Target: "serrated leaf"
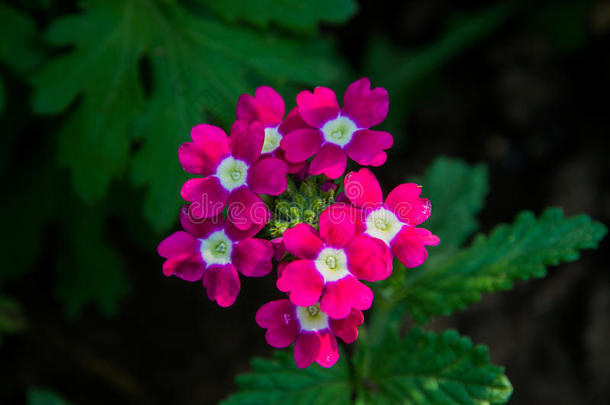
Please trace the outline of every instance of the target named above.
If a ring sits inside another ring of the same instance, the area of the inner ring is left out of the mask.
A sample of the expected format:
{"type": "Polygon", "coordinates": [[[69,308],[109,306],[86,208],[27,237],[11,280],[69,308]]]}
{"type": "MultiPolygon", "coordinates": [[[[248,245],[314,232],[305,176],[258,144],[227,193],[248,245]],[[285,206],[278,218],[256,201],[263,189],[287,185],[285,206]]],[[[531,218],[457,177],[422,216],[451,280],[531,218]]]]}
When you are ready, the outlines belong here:
{"type": "Polygon", "coordinates": [[[63,397],[56,393],[52,391],[44,389],[38,388],[29,388],[27,395],[27,405],[71,405],[72,403],[67,401],[63,397]]]}
{"type": "Polygon", "coordinates": [[[423,226],[441,238],[441,244],[433,250],[437,254],[457,248],[471,235],[476,231],[478,225],[475,217],[481,209],[488,190],[488,179],[486,166],[480,164],[471,166],[458,159],[450,159],[446,157],[440,157],[431,165],[424,176],[414,181],[423,186],[423,195],[431,201],[432,207],[432,214],[423,226]]]}
{"type": "Polygon", "coordinates": [[[403,339],[398,339],[396,335],[390,334],[384,344],[378,346],[369,354],[370,363],[364,366],[364,351],[358,352],[355,361],[366,368],[364,372],[365,377],[358,402],[368,404],[400,404],[463,405],[503,404],[508,400],[512,392],[512,387],[508,379],[503,373],[503,368],[490,364],[487,348],[481,345],[474,346],[468,338],[459,336],[456,331],[446,331],[438,335],[415,328],[403,339]]]}
{"type": "Polygon", "coordinates": [[[357,3],[353,0],[302,0],[298,1],[290,0],[239,0],[231,2],[225,2],[213,0],[199,0],[199,2],[208,6],[217,14],[230,21],[246,21],[260,27],[265,27],[270,23],[274,23],[281,27],[295,31],[314,31],[320,23],[339,23],[344,22],[357,11],[357,3]]]}
{"type": "Polygon", "coordinates": [[[538,218],[528,211],[520,213],[513,225],[498,225],[489,236],[478,235],[471,246],[449,257],[429,260],[423,267],[406,273],[400,295],[406,308],[417,321],[423,322],[433,315],[448,315],[457,309],[464,309],[467,305],[480,300],[482,293],[510,289],[514,280],[526,280],[533,277],[539,278],[545,276],[547,266],[575,260],[579,257],[579,250],[595,248],[608,230],[602,223],[592,221],[587,215],[580,215],[565,219],[561,209],[549,208],[538,218]]]}
{"type": "Polygon", "coordinates": [[[65,314],[68,318],[74,319],[80,315],[86,306],[93,303],[102,314],[109,317],[117,312],[121,299],[125,296],[128,290],[128,284],[124,270],[124,264],[119,255],[107,242],[105,228],[105,212],[98,208],[82,208],[73,213],[72,221],[66,226],[68,240],[65,244],[66,250],[60,257],[58,265],[58,278],[56,286],[56,293],[63,306],[65,314]]]}
{"type": "Polygon", "coordinates": [[[239,94],[254,90],[250,80],[261,77],[272,84],[293,81],[310,84],[325,82],[337,76],[342,64],[331,56],[329,43],[319,39],[310,43],[224,25],[189,14],[177,2],[148,1],[145,8],[137,0],[88,0],[83,14],[61,18],[51,25],[46,37],[50,43],[62,46],[74,46],[74,50],[55,58],[35,78],[34,109],[39,112],[53,114],[63,111],[80,95],[80,100],[61,131],[59,155],[62,163],[70,169],[76,190],[87,201],[98,201],[107,191],[111,181],[122,175],[129,165],[133,182],[149,188],[143,212],[158,232],[167,229],[176,219],[180,204],[179,189],[185,177],[176,157],[179,144],[189,139],[189,130],[194,125],[210,118],[216,118],[228,125],[234,117],[235,104],[239,94]],[[144,94],[144,84],[150,76],[150,94],[144,94]],[[141,142],[134,155],[131,145],[137,138],[141,142]]]}
{"type": "Polygon", "coordinates": [[[222,405],[349,405],[351,401],[351,389],[345,353],[341,354],[339,361],[332,368],[323,368],[315,364],[305,369],[298,369],[291,354],[286,351],[276,351],[272,359],[253,358],[252,363],[252,372],[241,374],[236,379],[236,383],[240,390],[220,403],[222,405]]]}

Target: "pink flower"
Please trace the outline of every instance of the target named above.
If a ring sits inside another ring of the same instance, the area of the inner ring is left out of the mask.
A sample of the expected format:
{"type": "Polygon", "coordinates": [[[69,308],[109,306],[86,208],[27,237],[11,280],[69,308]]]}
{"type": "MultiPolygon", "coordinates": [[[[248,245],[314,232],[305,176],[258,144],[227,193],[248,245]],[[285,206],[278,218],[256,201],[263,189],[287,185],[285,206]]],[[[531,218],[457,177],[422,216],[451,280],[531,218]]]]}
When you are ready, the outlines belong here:
{"type": "Polygon", "coordinates": [[[393,136],[387,132],[371,130],[369,128],[381,123],[387,115],[389,106],[388,92],[382,88],[370,89],[370,82],[368,78],[363,78],[349,85],[345,93],[343,109],[339,107],[335,94],[331,89],[324,87],[316,87],[313,93],[309,91],[302,91],[297,96],[298,111],[303,120],[313,128],[303,128],[292,131],[284,136],[281,142],[281,147],[285,152],[285,158],[290,162],[302,162],[314,155],[309,172],[314,175],[324,174],[331,179],[336,179],[344,173],[347,162],[347,156],[361,165],[381,166],[388,157],[384,151],[393,145],[393,136]]]}
{"type": "Polygon", "coordinates": [[[353,343],[357,338],[358,334],[357,327],[363,323],[363,316],[361,311],[352,309],[348,316],[340,320],[330,319],[327,314],[321,311],[319,303],[306,307],[297,306],[285,299],[270,302],[262,306],[256,313],[256,321],[259,326],[267,329],[265,336],[267,341],[272,347],[281,348],[287,347],[296,340],[294,348],[294,357],[298,368],[305,368],[315,362],[324,367],[330,367],[335,364],[339,357],[336,337],[340,338],[347,343],[353,343]]]}
{"type": "Polygon", "coordinates": [[[212,125],[202,124],[193,127],[191,131],[192,142],[182,143],[178,152],[180,163],[187,172],[206,176],[187,180],[182,188],[181,194],[184,199],[193,203],[191,209],[198,218],[216,217],[228,204],[228,220],[241,230],[249,229],[254,226],[260,231],[269,218],[269,210],[257,194],[278,195],[285,191],[287,184],[287,165],[283,160],[272,157],[261,157],[264,135],[262,124],[258,122],[249,123],[238,119],[231,128],[231,136],[229,139],[223,130],[212,125]]]}
{"type": "Polygon", "coordinates": [[[421,265],[427,258],[428,254],[425,246],[436,246],[441,240],[426,229],[415,227],[428,219],[431,213],[431,206],[429,200],[420,197],[421,187],[414,183],[401,184],[389,193],[384,204],[380,186],[374,174],[366,167],[356,172],[351,172],[346,175],[344,182],[346,195],[355,206],[362,209],[363,215],[361,226],[364,233],[383,241],[392,251],[402,264],[409,268],[421,265]]]}
{"type": "Polygon", "coordinates": [[[364,234],[356,234],[355,220],[358,215],[353,208],[345,204],[334,204],[323,211],[319,219],[319,233],[309,225],[301,223],[285,231],[282,238],[284,245],[288,252],[300,259],[291,262],[283,268],[276,285],[280,291],[289,292],[290,301],[299,306],[310,306],[320,301],[321,310],[332,318],[339,319],[346,317],[352,309],[365,310],[371,307],[373,296],[371,289],[357,280],[375,281],[385,279],[391,272],[391,255],[387,246],[379,240],[364,234]]]}
{"type": "MultiPolygon", "coordinates": [[[[239,120],[244,120],[248,122],[261,121],[264,127],[264,141],[262,151],[262,156],[273,156],[284,160],[284,152],[280,147],[280,143],[284,135],[295,130],[309,127],[303,120],[298,113],[297,107],[291,110],[286,119],[282,122],[285,112],[285,105],[281,96],[272,88],[268,86],[261,86],[256,89],[254,98],[248,94],[242,94],[238,99],[236,111],[236,118],[239,120]]],[[[304,163],[302,162],[294,163],[288,162],[288,173],[295,173],[301,170],[304,163]]]]}
{"type": "Polygon", "coordinates": [[[203,279],[203,284],[210,300],[214,300],[222,307],[228,307],[234,303],[240,289],[238,270],[243,276],[260,277],[267,275],[272,269],[273,246],[269,241],[252,237],[258,230],[252,229],[245,231],[240,230],[220,215],[207,218],[196,218],[186,204],[181,211],[180,220],[185,231],[177,231],[162,241],[158,247],[158,254],[167,259],[163,265],[164,276],[175,276],[191,282],[203,279]]]}

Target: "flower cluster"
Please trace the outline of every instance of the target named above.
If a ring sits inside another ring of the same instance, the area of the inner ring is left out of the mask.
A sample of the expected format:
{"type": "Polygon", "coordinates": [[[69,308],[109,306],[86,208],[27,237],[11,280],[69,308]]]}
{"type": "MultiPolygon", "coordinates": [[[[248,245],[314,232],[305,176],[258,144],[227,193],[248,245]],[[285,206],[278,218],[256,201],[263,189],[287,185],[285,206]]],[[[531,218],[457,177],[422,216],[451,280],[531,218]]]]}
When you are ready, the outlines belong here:
{"type": "Polygon", "coordinates": [[[163,274],[192,282],[201,280],[209,298],[224,307],[234,304],[240,289],[239,274],[249,277],[262,277],[277,269],[277,289],[288,297],[264,304],[256,313],[256,323],[266,330],[266,340],[272,347],[285,348],[294,342],[294,356],[298,368],[307,367],[314,362],[328,368],[338,360],[337,336],[346,343],[353,343],[364,320],[362,311],[371,308],[374,292],[364,282],[382,281],[391,275],[394,256],[407,268],[420,266],[427,258],[426,246],[438,245],[438,237],[418,226],[430,216],[430,201],[420,197],[421,187],[413,183],[401,184],[389,193],[384,201],[380,185],[369,168],[345,173],[349,158],[361,166],[381,166],[394,139],[390,133],[369,129],[385,120],[389,105],[388,92],[382,88],[371,89],[368,78],[362,78],[348,86],[341,108],[333,91],[324,87],[298,93],[295,107],[285,117],[285,102],[270,86],[259,87],[253,96],[244,93],[238,100],[235,121],[228,136],[221,128],[206,124],[196,125],[191,132],[192,142],[184,142],[177,152],[184,171],[201,176],[185,181],[180,194],[188,202],[179,213],[183,231],[176,231],[159,244],[158,252],[164,259],[163,274]]]}

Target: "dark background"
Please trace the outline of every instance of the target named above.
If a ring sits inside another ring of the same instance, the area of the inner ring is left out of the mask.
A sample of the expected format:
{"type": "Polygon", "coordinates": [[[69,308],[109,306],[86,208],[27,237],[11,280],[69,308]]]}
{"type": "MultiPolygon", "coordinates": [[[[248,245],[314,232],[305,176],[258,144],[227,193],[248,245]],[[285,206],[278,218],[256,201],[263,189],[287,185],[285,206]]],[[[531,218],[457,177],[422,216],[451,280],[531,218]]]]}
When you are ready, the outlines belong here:
{"type": "MultiPolygon", "coordinates": [[[[490,192],[480,216],[481,230],[487,232],[500,222],[510,222],[524,208],[539,213],[548,205],[563,207],[567,215],[586,213],[607,225],[610,221],[609,135],[610,131],[610,3],[605,1],[579,2],[531,2],[520,5],[503,23],[409,87],[394,89],[390,80],[395,60],[373,58],[370,43],[376,38],[392,46],[397,56],[426,48],[441,36],[449,17],[479,10],[490,3],[482,1],[455,2],[439,0],[421,0],[392,5],[377,1],[362,1],[358,13],[343,25],[324,25],[321,33],[337,38],[338,49],[355,73],[345,77],[344,84],[362,75],[370,75],[374,85],[388,87],[391,104],[387,125],[399,140],[386,165],[375,170],[387,190],[414,175],[421,174],[437,155],[459,157],[470,163],[483,162],[489,166],[490,192]],[[408,90],[408,102],[398,99],[408,90]]],[[[155,234],[138,215],[140,196],[120,182],[112,186],[112,194],[121,195],[107,205],[122,207],[123,214],[110,214],[105,226],[124,261],[130,288],[115,316],[106,317],[89,305],[79,318],[65,316],[53,287],[57,276],[50,265],[62,255],[62,240],[56,236],[65,225],[60,219],[45,225],[37,257],[27,271],[2,285],[4,293],[20,302],[28,326],[20,333],[5,336],[0,352],[0,404],[23,403],[28,387],[37,386],[52,389],[76,404],[212,404],[232,392],[235,373],[246,371],[252,355],[270,356],[272,349],[265,344],[263,331],[254,322],[254,311],[271,297],[280,297],[270,278],[243,279],[238,303],[225,310],[208,301],[201,286],[163,277],[155,246],[163,236],[155,234]],[[136,241],[134,235],[147,235],[136,241]]],[[[579,261],[551,269],[546,279],[517,283],[513,291],[489,295],[465,311],[430,323],[433,329],[452,327],[489,346],[493,363],[503,365],[515,389],[511,404],[610,404],[610,285],[608,243],[605,239],[597,251],[585,251],[579,261]]],[[[13,198],[12,179],[31,169],[32,148],[44,148],[52,155],[56,141],[54,133],[64,116],[41,118],[28,111],[28,82],[2,67],[10,101],[2,117],[3,136],[14,138],[14,149],[3,164],[3,200],[13,198]]],[[[32,12],[41,31],[56,15],[77,10],[72,2],[60,2],[50,9],[32,12]]],[[[52,192],[63,193],[69,186],[66,173],[59,169],[60,176],[49,180],[52,192]]],[[[29,211],[4,212],[2,216],[29,215],[29,211]]],[[[3,239],[21,231],[4,228],[3,239]]],[[[341,95],[345,86],[334,88],[341,95]]],[[[19,190],[29,188],[26,180],[19,190]]]]}

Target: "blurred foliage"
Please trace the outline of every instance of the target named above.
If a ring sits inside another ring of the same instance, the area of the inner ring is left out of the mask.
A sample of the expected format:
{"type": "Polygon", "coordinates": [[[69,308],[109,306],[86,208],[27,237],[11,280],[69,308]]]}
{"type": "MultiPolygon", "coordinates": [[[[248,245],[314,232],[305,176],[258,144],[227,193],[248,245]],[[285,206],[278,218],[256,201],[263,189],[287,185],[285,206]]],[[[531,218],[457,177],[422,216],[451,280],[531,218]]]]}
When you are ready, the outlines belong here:
{"type": "MultiPolygon", "coordinates": [[[[516,9],[511,2],[500,2],[480,11],[456,15],[448,21],[446,28],[436,41],[416,49],[399,49],[384,37],[374,37],[369,43],[365,60],[365,71],[369,74],[374,83],[392,90],[392,107],[384,126],[394,133],[404,133],[406,117],[404,113],[416,102],[427,96],[430,91],[430,86],[426,87],[427,79],[436,75],[442,67],[459,54],[477,42],[487,37],[507,21],[516,9]]],[[[406,138],[397,136],[395,140],[397,147],[404,145],[406,138]]]]}
{"type": "Polygon", "coordinates": [[[245,21],[261,28],[267,28],[270,22],[283,28],[297,32],[315,32],[320,22],[329,23],[343,23],[357,11],[357,3],[353,0],[237,0],[232,2],[212,0],[195,0],[198,2],[204,4],[220,17],[231,22],[240,21],[245,21]]]}
{"type": "Polygon", "coordinates": [[[445,157],[440,157],[429,167],[424,177],[416,178],[412,181],[424,186],[423,193],[433,204],[433,215],[425,222],[425,227],[432,230],[436,235],[440,237],[442,242],[439,246],[434,248],[434,252],[438,255],[440,251],[456,250],[461,244],[479,228],[476,216],[483,207],[488,190],[488,175],[486,166],[479,164],[471,166],[462,161],[445,157]]]}
{"type": "Polygon", "coordinates": [[[352,396],[350,378],[345,353],[341,354],[340,360],[331,368],[323,368],[315,363],[306,369],[298,369],[291,354],[286,351],[276,351],[272,359],[253,358],[251,363],[252,371],[238,376],[235,382],[241,391],[229,396],[221,405],[235,405],[239,404],[260,405],[308,404],[315,405],[350,405],[352,396]]]}
{"type": "Polygon", "coordinates": [[[51,25],[44,38],[50,45],[74,48],[50,61],[33,79],[35,90],[33,100],[34,111],[41,114],[56,114],[67,109],[80,94],[80,99],[60,132],[59,157],[61,164],[70,169],[74,186],[79,195],[88,203],[98,201],[105,196],[112,180],[122,176],[128,167],[134,184],[149,188],[143,212],[157,231],[167,230],[174,222],[181,202],[178,192],[185,177],[173,151],[185,140],[191,127],[204,120],[217,119],[227,125],[232,121],[237,97],[253,87],[248,80],[249,74],[274,83],[290,81],[313,85],[339,76],[341,64],[334,56],[328,43],[318,37],[314,43],[309,38],[298,40],[285,39],[278,35],[225,26],[215,21],[194,15],[178,4],[164,1],[148,2],[143,6],[136,0],[90,0],[83,14],[63,17],[51,25]],[[136,151],[132,148],[134,141],[140,142],[136,151]]]}
{"type": "Polygon", "coordinates": [[[14,334],[23,331],[27,326],[27,322],[20,304],[15,300],[5,296],[0,295],[0,346],[3,340],[3,335],[8,334],[14,334]]]}
{"type": "MultiPolygon", "coordinates": [[[[35,24],[29,16],[3,3],[0,3],[0,62],[9,68],[16,74],[23,74],[32,70],[40,61],[43,56],[41,50],[37,46],[37,36],[35,24]]],[[[6,98],[4,80],[0,74],[0,113],[5,109],[6,98]]]]}
{"type": "MultiPolygon", "coordinates": [[[[504,372],[503,368],[490,364],[488,349],[482,345],[473,346],[471,341],[452,330],[446,331],[439,335],[414,328],[407,336],[401,339],[397,334],[389,334],[384,342],[368,357],[369,361],[357,357],[355,361],[364,370],[357,370],[364,380],[360,384],[359,394],[356,404],[480,404],[503,404],[511,397],[512,387],[504,372]]],[[[358,355],[368,352],[358,351],[358,355]]]]}
{"type": "Polygon", "coordinates": [[[72,405],[72,403],[65,400],[58,394],[52,391],[44,389],[38,388],[32,388],[28,391],[27,398],[27,405],[72,405]]]}

